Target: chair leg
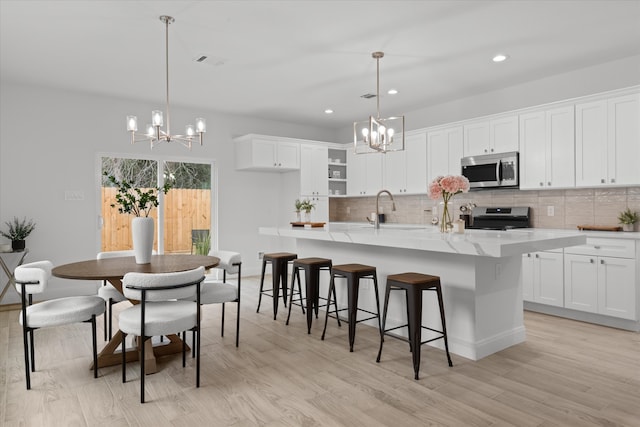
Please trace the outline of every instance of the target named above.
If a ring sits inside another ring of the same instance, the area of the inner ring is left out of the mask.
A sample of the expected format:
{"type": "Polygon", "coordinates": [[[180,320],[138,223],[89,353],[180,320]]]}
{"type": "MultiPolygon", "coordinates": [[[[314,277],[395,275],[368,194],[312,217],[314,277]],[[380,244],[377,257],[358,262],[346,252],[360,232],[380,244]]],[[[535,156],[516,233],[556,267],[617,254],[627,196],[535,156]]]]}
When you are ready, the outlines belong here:
{"type": "MultiPolygon", "coordinates": [[[[192,358],[195,358],[196,356],[195,346],[196,342],[196,334],[195,330],[192,330],[192,358]]],[[[186,339],[186,330],[185,333],[183,335],[183,343],[186,339]]]]}
{"type": "Polygon", "coordinates": [[[107,341],[108,332],[107,327],[108,319],[107,321],[108,315],[108,305],[106,300],[105,303],[105,310],[103,315],[104,337],[104,341],[107,341]]]}
{"type": "Polygon", "coordinates": [[[29,341],[27,336],[29,332],[28,332],[27,328],[23,322],[23,334],[24,354],[26,385],[27,390],[31,390],[30,375],[30,368],[29,347],[29,341]]]}
{"type": "MultiPolygon", "coordinates": [[[[293,297],[295,285],[296,275],[297,273],[298,280],[299,282],[299,267],[295,266],[293,268],[291,280],[291,287],[289,295],[289,303],[287,319],[285,323],[285,325],[289,325],[290,318],[292,306],[293,304],[293,297]]],[[[302,305],[302,300],[300,299],[301,307],[302,305]]],[[[303,311],[304,313],[304,309],[303,307],[303,311]]]]}
{"type": "Polygon", "coordinates": [[[236,330],[236,347],[240,346],[239,345],[239,339],[240,319],[240,298],[238,298],[237,305],[237,311],[236,330]]]}
{"type": "Polygon", "coordinates": [[[387,285],[385,292],[385,300],[384,304],[383,313],[382,326],[380,332],[380,346],[378,354],[376,361],[378,363],[380,362],[381,356],[384,340],[384,336],[386,327],[386,323],[387,313],[389,301],[391,286],[387,285]]]}
{"type": "Polygon", "coordinates": [[[446,328],[445,314],[444,311],[443,298],[441,288],[436,289],[440,310],[442,328],[444,341],[446,353],[448,361],[448,365],[451,367],[453,366],[451,358],[449,352],[447,335],[446,328]]]}
{"type": "Polygon", "coordinates": [[[141,397],[140,402],[143,403],[145,402],[144,390],[145,380],[145,356],[146,358],[145,349],[145,336],[139,337],[140,352],[141,380],[140,385],[141,383],[140,393],[141,391],[141,397]]]}
{"type": "Polygon", "coordinates": [[[94,378],[98,378],[97,372],[98,372],[97,348],[97,341],[96,320],[96,316],[92,315],[91,319],[92,333],[93,360],[94,372],[94,378]]]}
{"type": "Polygon", "coordinates": [[[183,339],[182,340],[182,363],[183,369],[186,365],[186,339],[185,341],[186,335],[186,331],[183,331],[182,334],[183,339]]]}
{"type": "Polygon", "coordinates": [[[113,308],[114,302],[112,299],[109,299],[109,309],[108,328],[108,337],[110,341],[112,338],[112,327],[113,311],[112,306],[113,308]]]}
{"type": "Polygon", "coordinates": [[[125,383],[126,381],[126,340],[127,334],[123,332],[122,333],[122,382],[125,383]]]}
{"type": "Polygon", "coordinates": [[[338,323],[340,323],[337,308],[337,302],[335,296],[336,295],[335,288],[335,279],[333,275],[331,275],[330,279],[328,295],[327,304],[327,309],[325,315],[325,319],[323,331],[321,338],[321,340],[324,340],[328,321],[330,309],[331,301],[331,296],[333,292],[334,297],[334,301],[336,310],[335,312],[338,319],[338,323]]]}
{"type": "Polygon", "coordinates": [[[263,260],[261,277],[259,295],[258,306],[256,312],[257,313],[258,313],[260,308],[263,290],[265,274],[266,270],[266,261],[263,260]]]}
{"type": "Polygon", "coordinates": [[[35,365],[34,336],[34,329],[30,329],[29,337],[30,339],[30,348],[29,348],[31,363],[31,372],[35,372],[35,365]]]}
{"type": "Polygon", "coordinates": [[[222,309],[221,307],[222,312],[221,325],[221,337],[224,337],[224,331],[225,313],[225,303],[222,303],[222,309]]]}

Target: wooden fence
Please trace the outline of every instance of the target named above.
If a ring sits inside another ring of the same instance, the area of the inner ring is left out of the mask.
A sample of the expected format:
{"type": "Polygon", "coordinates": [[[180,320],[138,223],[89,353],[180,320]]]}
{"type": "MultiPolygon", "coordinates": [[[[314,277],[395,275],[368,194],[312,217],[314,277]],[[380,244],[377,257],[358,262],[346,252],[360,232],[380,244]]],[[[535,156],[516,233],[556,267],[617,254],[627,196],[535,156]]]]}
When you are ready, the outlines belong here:
{"type": "MultiPolygon", "coordinates": [[[[192,249],[192,230],[209,230],[211,222],[210,208],[211,204],[211,190],[177,189],[172,189],[164,196],[165,204],[165,240],[164,247],[165,253],[190,253],[192,249]]],[[[116,188],[102,187],[102,216],[104,220],[102,231],[102,251],[126,250],[132,248],[131,233],[130,227],[132,216],[118,213],[117,205],[112,208],[110,204],[115,203],[116,188]]],[[[150,215],[157,221],[157,209],[153,209],[150,215]]],[[[153,248],[157,250],[157,237],[153,248]]]]}

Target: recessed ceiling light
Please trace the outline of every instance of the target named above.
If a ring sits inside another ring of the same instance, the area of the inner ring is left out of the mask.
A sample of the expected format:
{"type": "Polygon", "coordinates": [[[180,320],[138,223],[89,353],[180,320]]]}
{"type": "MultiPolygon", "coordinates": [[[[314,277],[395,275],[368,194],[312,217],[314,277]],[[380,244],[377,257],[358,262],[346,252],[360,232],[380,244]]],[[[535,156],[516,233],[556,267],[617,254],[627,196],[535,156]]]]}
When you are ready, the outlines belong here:
{"type": "Polygon", "coordinates": [[[389,95],[394,95],[398,93],[398,90],[394,89],[390,89],[388,92],[389,95]]]}
{"type": "Polygon", "coordinates": [[[325,114],[333,114],[334,111],[331,109],[326,109],[324,110],[325,114]]]}
{"type": "Polygon", "coordinates": [[[509,57],[508,55],[504,54],[497,54],[492,58],[493,62],[502,62],[508,59],[509,57]]]}

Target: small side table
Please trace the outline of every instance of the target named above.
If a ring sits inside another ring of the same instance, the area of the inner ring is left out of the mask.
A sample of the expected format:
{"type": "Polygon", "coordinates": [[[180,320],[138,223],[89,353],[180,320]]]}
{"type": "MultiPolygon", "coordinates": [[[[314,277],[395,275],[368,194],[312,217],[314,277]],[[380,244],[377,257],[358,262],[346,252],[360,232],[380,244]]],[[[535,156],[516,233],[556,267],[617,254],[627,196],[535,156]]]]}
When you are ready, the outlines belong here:
{"type": "Polygon", "coordinates": [[[1,292],[0,293],[0,302],[1,302],[9,288],[14,285],[15,281],[13,270],[8,266],[3,258],[3,255],[8,254],[21,254],[15,267],[22,265],[22,264],[28,252],[27,248],[23,251],[19,252],[6,252],[0,253],[0,266],[4,271],[8,279],[1,292]]]}

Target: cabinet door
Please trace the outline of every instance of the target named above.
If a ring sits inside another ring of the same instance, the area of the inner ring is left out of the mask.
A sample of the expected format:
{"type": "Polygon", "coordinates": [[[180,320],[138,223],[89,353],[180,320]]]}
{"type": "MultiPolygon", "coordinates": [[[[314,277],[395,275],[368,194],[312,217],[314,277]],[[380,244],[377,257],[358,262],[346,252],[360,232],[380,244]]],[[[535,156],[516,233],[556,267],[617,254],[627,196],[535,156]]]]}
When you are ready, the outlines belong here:
{"type": "Polygon", "coordinates": [[[372,154],[355,154],[351,148],[347,153],[348,174],[347,175],[347,189],[348,195],[356,196],[365,194],[366,176],[366,157],[374,155],[372,154]]]}
{"type": "Polygon", "coordinates": [[[607,100],[575,105],[576,133],[576,186],[598,186],[607,183],[607,100]]]}
{"type": "Polygon", "coordinates": [[[372,154],[364,154],[360,156],[365,157],[366,167],[364,194],[371,195],[375,195],[379,190],[383,189],[383,171],[382,166],[383,154],[377,153],[372,154]]]}
{"type": "Polygon", "coordinates": [[[490,139],[489,152],[501,153],[506,152],[517,151],[519,145],[518,140],[519,136],[518,127],[518,116],[512,116],[491,120],[489,124],[490,128],[490,139]]]}
{"type": "Polygon", "coordinates": [[[463,156],[463,128],[459,126],[427,133],[427,161],[428,165],[427,172],[427,183],[439,175],[460,174],[461,170],[460,160],[463,156]]]}
{"type": "Polygon", "coordinates": [[[386,153],[384,156],[384,188],[395,194],[406,192],[407,182],[407,173],[406,166],[408,155],[407,151],[408,151],[407,141],[405,139],[405,149],[406,150],[386,153]]]}
{"type": "Polygon", "coordinates": [[[534,301],[534,290],[533,271],[534,257],[532,253],[527,253],[522,255],[521,276],[521,280],[523,288],[523,301],[534,301]]]}
{"type": "Polygon", "coordinates": [[[627,319],[636,320],[636,311],[635,260],[607,257],[598,257],[598,313],[627,319]]]}
{"type": "Polygon", "coordinates": [[[546,162],[545,111],[540,111],[531,113],[520,115],[520,189],[540,189],[544,188],[546,180],[546,162]]]}
{"type": "Polygon", "coordinates": [[[300,147],[298,143],[280,142],[277,145],[277,159],[278,167],[284,169],[300,169],[299,148],[300,147]]]}
{"type": "Polygon", "coordinates": [[[426,133],[420,133],[411,135],[406,137],[405,142],[406,155],[405,157],[406,181],[405,192],[416,193],[422,193],[426,192],[427,186],[427,146],[426,133]]]}
{"type": "Polygon", "coordinates": [[[483,121],[485,122],[480,122],[464,125],[464,141],[463,150],[464,156],[470,156],[489,153],[490,137],[490,130],[489,121],[483,121]]]}
{"type": "Polygon", "coordinates": [[[328,195],[328,190],[327,161],[328,151],[328,147],[321,147],[302,145],[300,148],[300,195],[328,195]]]}
{"type": "Polygon", "coordinates": [[[262,168],[274,168],[278,167],[277,150],[277,144],[275,141],[263,139],[255,138],[252,142],[251,146],[252,152],[251,154],[253,167],[262,168]]]}
{"type": "Polygon", "coordinates": [[[564,305],[563,253],[541,252],[536,252],[534,262],[534,300],[539,303],[561,307],[565,306],[564,305]]]}
{"type": "Polygon", "coordinates": [[[608,159],[608,184],[633,185],[640,185],[640,167],[638,167],[638,159],[640,159],[640,94],[635,94],[608,100],[608,140],[609,144],[608,159]]]}
{"type": "Polygon", "coordinates": [[[548,110],[545,116],[546,126],[546,184],[548,188],[575,187],[575,131],[574,108],[572,106],[548,110]]]}
{"type": "Polygon", "coordinates": [[[315,203],[315,208],[311,211],[310,216],[310,222],[329,222],[329,201],[328,196],[314,196],[309,198],[314,205],[315,203]]]}
{"type": "Polygon", "coordinates": [[[564,270],[565,278],[564,282],[565,298],[565,307],[577,310],[596,313],[598,310],[597,268],[596,257],[570,254],[564,254],[564,270]]]}

